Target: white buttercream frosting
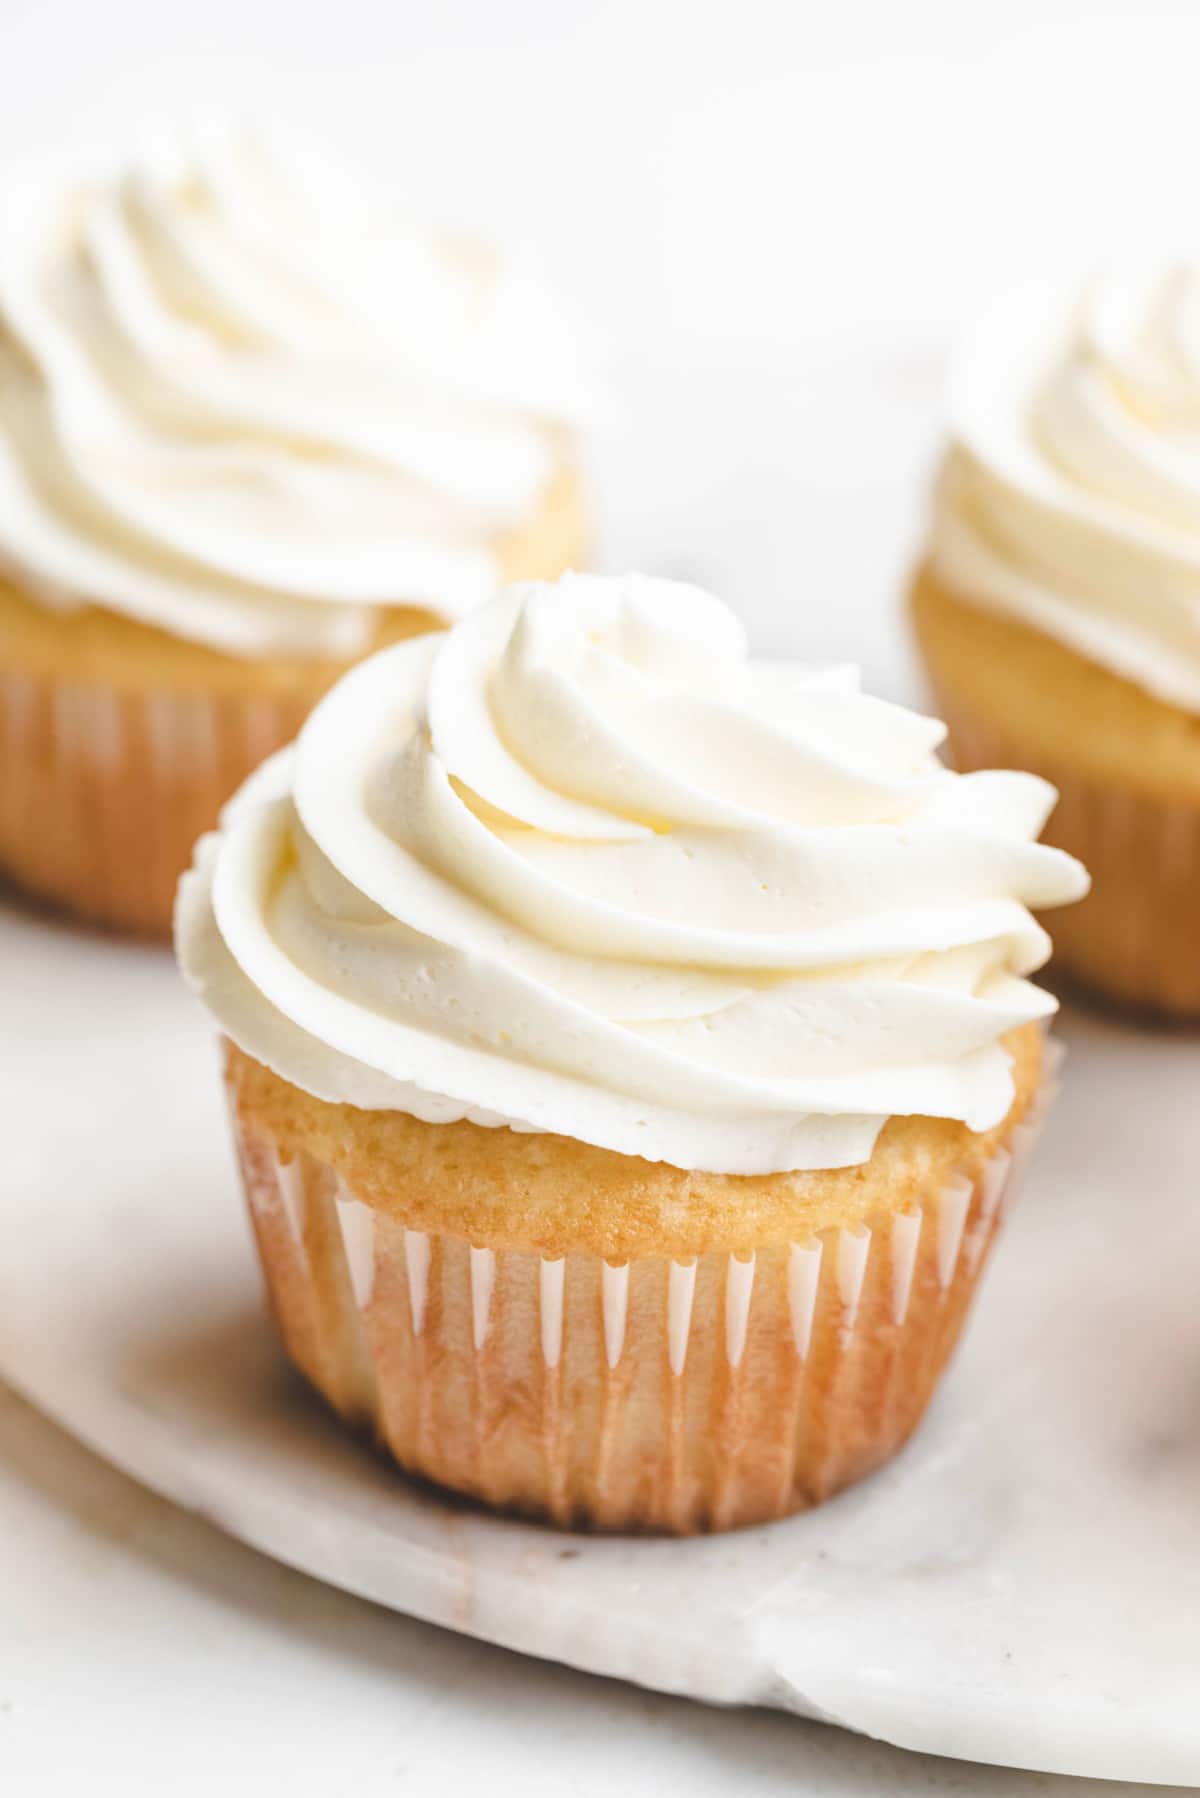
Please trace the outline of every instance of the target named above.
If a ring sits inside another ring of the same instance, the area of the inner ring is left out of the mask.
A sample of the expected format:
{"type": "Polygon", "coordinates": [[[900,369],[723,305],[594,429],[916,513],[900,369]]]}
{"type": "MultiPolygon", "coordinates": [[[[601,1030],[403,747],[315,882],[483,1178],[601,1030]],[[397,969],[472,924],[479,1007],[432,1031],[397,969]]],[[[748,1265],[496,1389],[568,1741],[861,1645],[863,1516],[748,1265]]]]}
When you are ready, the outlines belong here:
{"type": "Polygon", "coordinates": [[[935,757],[941,725],[859,693],[854,673],[752,663],[735,615],[699,589],[656,579],[575,576],[512,588],[453,629],[383,650],[350,672],[313,712],[294,747],[264,767],[233,802],[181,887],[176,933],[184,971],[225,1031],[250,1054],[321,1099],[557,1134],[679,1166],[745,1174],[861,1163],[888,1115],[917,1112],[993,1127],[1014,1098],[1004,1033],[1055,1008],[1025,977],[1047,958],[1049,939],[1028,911],[1081,896],[1087,875],[1068,855],[1034,842],[1055,798],[1045,781],[1018,773],[951,774],[935,757]]]}
{"type": "Polygon", "coordinates": [[[997,303],[967,340],[955,382],[951,447],[942,471],[931,542],[931,566],[962,598],[1020,619],[1170,704],[1200,712],[1200,262],[1176,262],[1097,277],[1081,289],[1052,282],[1029,283],[997,303]]]}
{"type": "Polygon", "coordinates": [[[249,134],[212,121],[153,135],[128,160],[82,159],[15,176],[0,194],[0,564],[49,606],[93,604],[236,655],[355,655],[371,645],[381,605],[415,604],[452,620],[496,592],[495,541],[538,505],[563,455],[565,429],[580,400],[570,336],[536,279],[483,248],[436,242],[401,225],[383,200],[326,154],[278,129],[249,134]]]}

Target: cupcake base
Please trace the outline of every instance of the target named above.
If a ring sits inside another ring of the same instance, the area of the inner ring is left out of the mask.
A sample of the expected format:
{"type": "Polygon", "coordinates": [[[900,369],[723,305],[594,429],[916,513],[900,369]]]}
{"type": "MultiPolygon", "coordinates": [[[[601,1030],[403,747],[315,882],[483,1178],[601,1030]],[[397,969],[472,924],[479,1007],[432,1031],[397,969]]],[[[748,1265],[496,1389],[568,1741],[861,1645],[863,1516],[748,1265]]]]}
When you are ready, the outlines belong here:
{"type": "Polygon", "coordinates": [[[571,1526],[683,1533],[764,1522],[817,1503],[885,1462],[914,1430],[958,1337],[1015,1177],[1031,1146],[1043,1100],[1020,1102],[969,1171],[940,1173],[916,1203],[880,1203],[855,1219],[739,1254],[713,1249],[687,1258],[643,1253],[618,1261],[575,1249],[553,1255],[470,1240],[404,1222],[402,1198],[387,1211],[356,1194],[332,1162],[275,1134],[241,1079],[233,1052],[229,1092],[241,1169],[270,1302],[290,1358],[345,1419],[373,1435],[404,1469],[487,1503],[571,1526]]]}
{"type": "MultiPolygon", "coordinates": [[[[263,660],[225,655],[90,607],[54,613],[0,578],[0,873],[31,894],[93,922],[131,932],[169,937],[176,885],[201,834],[215,827],[221,807],[263,758],[292,741],[306,715],[349,664],[326,660],[263,660]]],[[[580,478],[568,463],[550,486],[536,515],[496,546],[505,580],[553,578],[586,560],[587,528],[580,478]]],[[[377,646],[438,627],[435,617],[414,607],[383,608],[377,646]]]]}
{"type": "Polygon", "coordinates": [[[264,757],[293,739],[311,706],[295,697],[206,696],[202,694],[124,692],[107,684],[0,670],[0,869],[31,894],[92,922],[159,937],[169,934],[176,885],[198,837],[214,826],[223,803],[264,757]]]}
{"type": "MultiPolygon", "coordinates": [[[[1055,964],[1089,989],[1129,1006],[1183,1019],[1200,1018],[1200,806],[1166,802],[1107,780],[1090,779],[1043,756],[1027,763],[1055,786],[1060,797],[1041,839],[1071,853],[1087,865],[1094,884],[1086,898],[1053,914],[1055,964]]],[[[1003,731],[961,707],[944,688],[937,687],[937,705],[949,728],[954,765],[961,770],[1023,766],[1019,749],[1003,731]]]]}
{"type": "Polygon", "coordinates": [[[912,618],[933,689],[936,709],[948,726],[951,758],[958,769],[1024,768],[1050,780],[1060,795],[1042,838],[1082,860],[1093,877],[1088,897],[1053,914],[1054,965],[1093,990],[1121,1003],[1181,1018],[1200,1018],[1200,938],[1196,897],[1200,890],[1200,720],[1178,711],[1019,622],[991,614],[950,592],[926,568],[917,575],[912,594],[912,618]]]}

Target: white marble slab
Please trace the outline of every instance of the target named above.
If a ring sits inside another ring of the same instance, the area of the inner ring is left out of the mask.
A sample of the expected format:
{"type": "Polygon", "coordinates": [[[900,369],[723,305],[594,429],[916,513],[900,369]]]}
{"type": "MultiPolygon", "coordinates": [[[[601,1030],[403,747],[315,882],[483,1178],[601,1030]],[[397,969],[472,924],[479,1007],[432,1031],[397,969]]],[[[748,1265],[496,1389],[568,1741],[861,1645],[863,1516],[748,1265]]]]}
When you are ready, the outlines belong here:
{"type": "Polygon", "coordinates": [[[4,1164],[0,1192],[0,1374],[94,1448],[153,1487],[286,1562],[392,1607],[537,1655],[720,1703],[757,1702],[828,1719],[907,1747],[1012,1765],[1145,1781],[1200,1782],[1200,1649],[1194,1625],[1200,1585],[1200,1217],[1190,1155],[1197,1131],[1200,1043],[1067,1012],[1063,1032],[1071,1051],[1065,1090],[958,1365],[917,1443],[890,1471],[813,1515],[767,1529],[687,1544],[580,1539],[490,1517],[411,1486],[344,1437],[286,1371],[264,1320],[221,1116],[212,1044],[164,954],[66,930],[10,906],[0,914],[4,1164]]]}

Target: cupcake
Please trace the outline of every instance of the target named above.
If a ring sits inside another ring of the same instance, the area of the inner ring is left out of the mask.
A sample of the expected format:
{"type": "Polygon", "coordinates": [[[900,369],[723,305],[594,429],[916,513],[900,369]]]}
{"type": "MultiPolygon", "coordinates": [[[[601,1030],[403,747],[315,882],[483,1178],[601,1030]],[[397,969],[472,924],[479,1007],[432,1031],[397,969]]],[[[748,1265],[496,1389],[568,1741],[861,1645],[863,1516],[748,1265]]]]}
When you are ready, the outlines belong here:
{"type": "Polygon", "coordinates": [[[180,887],[176,937],[184,973],[222,1030],[230,1111],[267,1289],[289,1356],[344,1417],[374,1435],[405,1469],[497,1506],[572,1525],[681,1532],[764,1521],[816,1502],[885,1461],[916,1426],[956,1338],[1046,1094],[1048,997],[1024,978],[1047,958],[1048,938],[1028,911],[1077,898],[1087,881],[1077,862],[1035,841],[1054,797],[1044,781],[1014,772],[955,776],[935,759],[941,726],[861,695],[850,675],[750,663],[735,616],[703,591],[666,581],[572,576],[517,586],[448,631],[387,648],[346,675],[232,804],[180,887]]]}
{"type": "Polygon", "coordinates": [[[551,577],[581,561],[587,537],[571,425],[579,396],[570,343],[536,282],[476,245],[431,241],[398,224],[387,205],[328,157],[276,130],[256,137],[210,123],[150,141],[128,161],[83,160],[15,178],[0,199],[0,873],[31,892],[109,925],[167,934],[175,887],[199,833],[215,825],[220,806],[263,757],[290,740],[316,700],[348,666],[376,647],[458,618],[516,578],[551,577]]]}
{"type": "Polygon", "coordinates": [[[966,344],[925,557],[911,590],[912,617],[959,768],[1027,767],[1050,779],[1061,795],[1047,838],[1086,861],[1093,874],[1093,892],[1056,925],[1056,953],[1065,970],[1111,998],[1182,1017],[1200,1017],[1200,546],[1200,343],[1194,327],[1200,300],[1200,263],[1098,278],[1075,289],[1033,283],[1000,301],[966,344]]]}

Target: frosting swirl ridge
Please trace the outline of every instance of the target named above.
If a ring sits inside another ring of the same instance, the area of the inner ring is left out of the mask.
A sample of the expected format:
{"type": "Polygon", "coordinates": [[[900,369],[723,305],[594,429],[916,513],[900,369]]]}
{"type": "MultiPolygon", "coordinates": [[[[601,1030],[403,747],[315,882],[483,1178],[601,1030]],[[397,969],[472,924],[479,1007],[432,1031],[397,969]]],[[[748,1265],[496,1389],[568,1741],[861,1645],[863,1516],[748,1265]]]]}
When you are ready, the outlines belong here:
{"type": "Polygon", "coordinates": [[[580,392],[572,344],[548,297],[530,275],[479,246],[435,242],[398,224],[386,202],[324,152],[277,128],[251,134],[211,120],[153,136],[127,161],[83,160],[14,177],[0,197],[0,560],[46,605],[97,604],[183,638],[241,655],[352,656],[369,647],[381,605],[417,605],[452,619],[494,594],[499,580],[495,540],[530,515],[561,463],[580,392]]]}
{"type": "Polygon", "coordinates": [[[1034,840],[1055,798],[1046,782],[1019,773],[952,774],[935,759],[942,726],[859,693],[853,672],[752,663],[734,614],[698,588],[641,577],[574,577],[512,588],[450,631],[387,648],[350,672],[313,712],[294,748],[264,767],[236,799],[181,888],[177,932],[184,971],[223,1027],[249,1053],[322,1099],[568,1135],[615,1151],[717,1172],[758,1173],[865,1161],[888,1115],[920,1112],[991,1128],[1013,1100],[1004,1033],[1055,1008],[1025,977],[1047,958],[1049,941],[1026,907],[1062,904],[1087,888],[1080,865],[1034,840]]]}
{"type": "Polygon", "coordinates": [[[1178,261],[1098,275],[1079,289],[1048,281],[1029,283],[999,300],[965,343],[955,382],[951,437],[935,504],[930,556],[934,571],[962,598],[1016,617],[1172,706],[1200,713],[1200,261],[1178,261]]]}

